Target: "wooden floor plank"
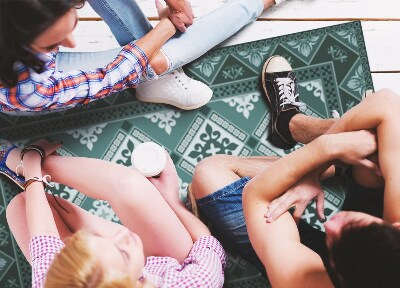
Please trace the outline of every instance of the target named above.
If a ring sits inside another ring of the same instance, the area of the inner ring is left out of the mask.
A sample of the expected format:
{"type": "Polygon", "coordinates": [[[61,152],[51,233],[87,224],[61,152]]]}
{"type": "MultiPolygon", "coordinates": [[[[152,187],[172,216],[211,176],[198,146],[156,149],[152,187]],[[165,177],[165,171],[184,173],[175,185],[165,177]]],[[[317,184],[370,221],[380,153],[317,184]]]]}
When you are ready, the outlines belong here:
{"type": "Polygon", "coordinates": [[[374,83],[374,87],[376,91],[383,88],[389,88],[398,93],[400,93],[400,73],[372,73],[373,83],[374,83]]]}
{"type": "MultiPolygon", "coordinates": [[[[386,71],[400,71],[400,59],[399,55],[400,39],[400,22],[394,21],[390,21],[370,22],[366,21],[362,23],[371,70],[379,72],[386,71]]],[[[343,22],[330,21],[316,22],[312,21],[294,22],[283,21],[281,22],[263,22],[258,21],[248,26],[227,41],[222,45],[232,45],[292,33],[338,24],[343,22]]],[[[80,22],[75,32],[77,40],[77,46],[74,50],[62,49],[64,51],[100,51],[119,47],[110,30],[104,22],[92,21],[87,22],[80,22]]]]}
{"type": "MultiPolygon", "coordinates": [[[[381,0],[377,1],[371,0],[288,0],[287,2],[275,7],[264,13],[261,18],[268,19],[321,19],[341,19],[345,20],[350,19],[395,19],[400,20],[400,1],[396,0],[381,0]]],[[[191,0],[192,6],[197,17],[209,12],[221,6],[226,0],[191,0]]],[[[154,0],[137,0],[142,9],[148,17],[157,17],[154,0]]],[[[81,18],[95,18],[99,16],[91,9],[89,5],[86,5],[79,13],[81,18]]]]}
{"type": "MultiPolygon", "coordinates": [[[[362,23],[375,89],[388,88],[399,91],[400,75],[400,57],[398,57],[398,47],[400,47],[400,13],[400,0],[383,0],[379,1],[365,0],[307,0],[289,0],[281,6],[274,7],[262,15],[258,21],[247,27],[230,39],[221,45],[231,45],[303,31],[336,24],[343,23],[339,20],[357,19],[364,20],[362,23]]],[[[78,41],[78,47],[72,51],[99,51],[119,47],[105,23],[101,21],[84,21],[96,19],[100,20],[98,16],[87,4],[79,13],[81,21],[75,33],[78,41]]],[[[219,7],[229,0],[190,0],[196,15],[198,17],[219,7]]],[[[153,0],[137,0],[146,15],[151,18],[157,18],[153,0]]]]}

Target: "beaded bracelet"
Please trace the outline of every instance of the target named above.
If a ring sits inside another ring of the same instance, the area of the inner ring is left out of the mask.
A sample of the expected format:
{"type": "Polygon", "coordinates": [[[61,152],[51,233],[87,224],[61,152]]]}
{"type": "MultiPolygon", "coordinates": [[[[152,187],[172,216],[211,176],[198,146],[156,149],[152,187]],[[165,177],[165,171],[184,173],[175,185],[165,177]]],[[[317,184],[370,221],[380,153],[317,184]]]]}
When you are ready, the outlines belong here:
{"type": "Polygon", "coordinates": [[[174,9],[168,6],[171,13],[175,13],[174,14],[182,12],[185,8],[186,6],[186,1],[184,1],[184,3],[181,9],[177,10],[174,9]]]}

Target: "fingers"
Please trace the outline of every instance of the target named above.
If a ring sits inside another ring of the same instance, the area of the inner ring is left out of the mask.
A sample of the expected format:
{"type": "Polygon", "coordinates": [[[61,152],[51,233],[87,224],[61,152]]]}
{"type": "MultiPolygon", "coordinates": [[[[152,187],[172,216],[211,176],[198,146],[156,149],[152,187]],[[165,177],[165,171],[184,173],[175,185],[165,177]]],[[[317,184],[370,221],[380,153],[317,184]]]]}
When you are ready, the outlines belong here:
{"type": "Polygon", "coordinates": [[[177,29],[181,32],[185,32],[187,28],[188,27],[194,22],[186,16],[183,12],[179,13],[170,13],[170,19],[177,29]]]}
{"type": "Polygon", "coordinates": [[[291,200],[290,202],[290,197],[286,196],[289,194],[285,194],[271,202],[265,215],[264,216],[266,219],[267,223],[271,223],[273,222],[283,214],[289,210],[294,204],[291,200]]]}
{"type": "Polygon", "coordinates": [[[167,160],[166,165],[162,172],[160,173],[160,177],[167,175],[177,175],[176,169],[172,159],[167,151],[165,150],[167,160]]]}
{"type": "Polygon", "coordinates": [[[155,4],[158,14],[160,14],[165,7],[165,5],[159,0],[155,0],[155,4]]]}
{"type": "Polygon", "coordinates": [[[169,9],[169,17],[172,22],[179,31],[183,33],[187,30],[187,28],[193,24],[194,16],[193,10],[189,1],[186,1],[182,9],[181,9],[177,11],[173,9],[169,9]]]}
{"type": "Polygon", "coordinates": [[[364,167],[373,171],[378,175],[382,175],[380,168],[377,164],[372,161],[368,159],[363,159],[359,161],[359,166],[360,166],[364,167]]]}
{"type": "Polygon", "coordinates": [[[294,221],[297,223],[299,223],[300,220],[307,206],[307,205],[302,204],[297,206],[296,206],[295,210],[292,216],[293,216],[294,221]]]}
{"type": "Polygon", "coordinates": [[[35,142],[34,141],[34,145],[37,145],[41,147],[45,150],[45,155],[46,157],[55,153],[55,151],[61,147],[63,143],[61,141],[55,142],[50,142],[45,139],[41,139],[35,142]]]}
{"type": "Polygon", "coordinates": [[[162,2],[159,0],[155,0],[155,4],[157,11],[158,14],[160,19],[162,19],[168,17],[170,12],[169,11],[168,7],[162,2]]]}
{"type": "Polygon", "coordinates": [[[325,220],[324,209],[324,201],[325,201],[324,197],[324,193],[322,192],[323,193],[319,193],[316,199],[316,208],[319,219],[324,220],[325,220]]]}
{"type": "Polygon", "coordinates": [[[60,142],[53,143],[53,147],[51,147],[55,150],[54,151],[62,147],[63,143],[62,141],[58,141],[60,142]]]}
{"type": "Polygon", "coordinates": [[[146,177],[149,181],[150,182],[157,188],[158,187],[158,183],[160,182],[159,178],[147,177],[146,177]]]}

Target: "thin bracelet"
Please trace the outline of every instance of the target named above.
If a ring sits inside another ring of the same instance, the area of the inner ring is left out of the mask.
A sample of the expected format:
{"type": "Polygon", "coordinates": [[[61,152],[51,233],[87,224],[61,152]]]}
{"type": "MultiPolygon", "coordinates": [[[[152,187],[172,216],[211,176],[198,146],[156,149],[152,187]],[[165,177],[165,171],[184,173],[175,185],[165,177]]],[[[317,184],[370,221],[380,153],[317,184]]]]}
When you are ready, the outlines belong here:
{"type": "Polygon", "coordinates": [[[167,4],[171,13],[175,13],[174,14],[182,12],[185,8],[186,6],[186,1],[184,1],[184,3],[181,9],[180,10],[176,10],[170,7],[169,6],[167,2],[167,4]]]}
{"type": "Polygon", "coordinates": [[[22,161],[25,154],[30,151],[34,151],[38,153],[39,153],[40,156],[42,161],[45,159],[46,155],[45,156],[45,151],[41,146],[35,145],[28,145],[22,149],[20,153],[20,157],[21,161],[22,161]]]}
{"type": "Polygon", "coordinates": [[[51,181],[51,176],[49,175],[44,175],[43,177],[39,177],[37,176],[26,179],[24,186],[24,190],[26,191],[26,190],[32,183],[36,182],[40,182],[42,183],[44,188],[48,187],[46,186],[54,187],[54,185],[50,184],[49,181],[51,181]],[[49,179],[46,179],[47,178],[49,179]]]}

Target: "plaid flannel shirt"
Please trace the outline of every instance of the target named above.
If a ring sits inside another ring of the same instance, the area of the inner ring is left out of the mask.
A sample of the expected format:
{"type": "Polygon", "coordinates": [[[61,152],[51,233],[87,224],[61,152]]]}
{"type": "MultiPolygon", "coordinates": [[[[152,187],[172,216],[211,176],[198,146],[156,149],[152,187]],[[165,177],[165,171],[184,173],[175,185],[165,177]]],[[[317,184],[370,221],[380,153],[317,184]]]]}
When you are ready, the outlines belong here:
{"type": "Polygon", "coordinates": [[[133,43],[125,45],[115,59],[105,67],[86,71],[77,70],[65,72],[56,70],[55,60],[58,52],[36,54],[45,62],[45,71],[39,74],[30,68],[20,63],[14,64],[14,69],[18,72],[19,76],[18,83],[15,87],[7,88],[0,83],[0,112],[12,112],[25,111],[29,112],[40,111],[51,111],[60,110],[86,104],[114,93],[129,88],[135,88],[139,81],[139,77],[146,71],[148,62],[147,58],[143,51],[133,43]]]}
{"type": "MultiPolygon", "coordinates": [[[[143,277],[156,286],[165,288],[169,287],[174,288],[218,288],[223,287],[224,279],[224,271],[226,263],[226,255],[223,248],[217,239],[211,236],[201,238],[195,242],[187,258],[180,264],[176,259],[169,257],[147,257],[146,265],[143,270],[143,277]]],[[[58,238],[50,236],[39,236],[32,238],[29,244],[29,248],[32,261],[32,288],[43,288],[46,274],[55,256],[64,246],[63,242],[58,238]]]]}

